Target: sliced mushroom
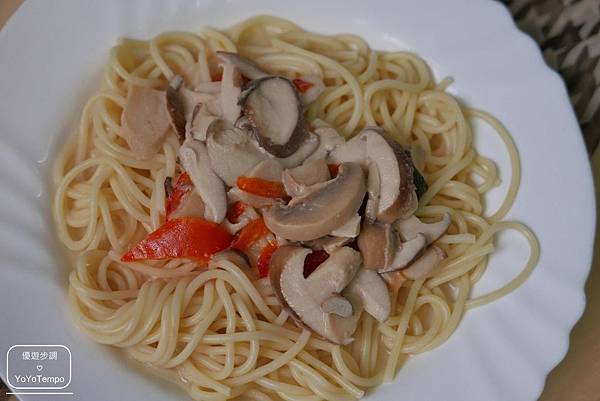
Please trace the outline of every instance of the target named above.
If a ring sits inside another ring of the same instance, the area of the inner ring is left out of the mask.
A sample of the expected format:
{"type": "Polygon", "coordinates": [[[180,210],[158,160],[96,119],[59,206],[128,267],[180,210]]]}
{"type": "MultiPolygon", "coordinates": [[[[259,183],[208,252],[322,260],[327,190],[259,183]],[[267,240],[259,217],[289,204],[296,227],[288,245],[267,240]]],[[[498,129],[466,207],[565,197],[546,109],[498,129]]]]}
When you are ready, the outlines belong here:
{"type": "Polygon", "coordinates": [[[416,258],[423,250],[427,245],[425,236],[419,232],[416,237],[399,245],[392,260],[388,266],[378,269],[379,274],[404,268],[416,258]]]}
{"type": "Polygon", "coordinates": [[[451,218],[449,213],[445,213],[440,221],[428,224],[423,222],[414,215],[406,219],[399,219],[394,225],[395,228],[399,233],[402,239],[406,241],[416,237],[418,233],[424,234],[427,240],[427,244],[433,243],[445,233],[451,224],[451,218]]]}
{"type": "Polygon", "coordinates": [[[222,76],[221,93],[220,99],[221,101],[222,117],[226,120],[233,124],[240,116],[241,112],[241,108],[238,103],[238,99],[241,93],[241,87],[243,83],[239,69],[233,64],[229,62],[224,62],[222,65],[223,72],[222,76]]]}
{"type": "Polygon", "coordinates": [[[387,283],[389,288],[392,292],[396,292],[408,279],[416,280],[416,279],[432,277],[432,275],[438,267],[441,261],[446,258],[446,253],[441,249],[435,246],[430,246],[425,252],[408,267],[406,269],[383,273],[380,275],[387,283]]]}
{"type": "Polygon", "coordinates": [[[363,258],[364,267],[367,269],[372,269],[376,270],[387,267],[391,264],[397,249],[397,237],[389,225],[373,224],[365,222],[362,227],[357,243],[359,249],[363,258]]]}
{"type": "Polygon", "coordinates": [[[302,106],[297,92],[294,86],[287,78],[276,76],[270,76],[252,81],[242,94],[239,101],[250,128],[263,148],[276,157],[285,158],[293,154],[301,144],[307,133],[302,113],[302,106]]]}
{"type": "Polygon", "coordinates": [[[436,246],[430,246],[424,253],[409,266],[405,269],[402,272],[406,278],[416,280],[414,279],[429,278],[439,265],[439,263],[447,257],[446,253],[440,248],[436,246]]]}
{"type": "Polygon", "coordinates": [[[360,164],[365,167],[367,163],[367,151],[366,136],[359,134],[348,141],[341,144],[332,149],[328,156],[327,161],[329,163],[333,163],[337,164],[345,162],[351,162],[360,164]]]}
{"type": "Polygon", "coordinates": [[[213,172],[206,147],[202,142],[190,138],[186,140],[179,150],[179,154],[182,165],[185,170],[189,175],[195,187],[195,189],[203,200],[205,207],[205,218],[218,223],[222,223],[227,211],[227,203],[224,182],[213,172]]]}
{"type": "Polygon", "coordinates": [[[300,80],[309,85],[307,89],[300,94],[303,105],[308,105],[315,101],[322,94],[326,87],[321,77],[317,75],[311,74],[309,75],[303,75],[299,77],[300,80]]]}
{"type": "Polygon", "coordinates": [[[379,172],[380,180],[380,189],[378,206],[377,219],[385,223],[393,223],[396,219],[410,216],[416,209],[418,205],[412,177],[412,167],[406,162],[404,151],[400,156],[396,153],[388,140],[377,130],[372,129],[364,131],[361,135],[367,137],[367,156],[376,165],[379,172]]]}
{"type": "MultiPolygon", "coordinates": [[[[214,88],[207,83],[201,84],[198,91],[191,90],[185,87],[183,79],[180,75],[176,75],[170,82],[166,92],[167,105],[172,127],[177,134],[181,143],[190,136],[200,140],[205,140],[206,134],[206,129],[212,120],[222,113],[220,106],[218,110],[209,112],[209,105],[213,105],[217,102],[220,102],[220,94],[212,92],[214,88]],[[208,90],[211,92],[204,92],[201,90],[208,90]]],[[[218,89],[222,85],[218,82],[218,89]]]]}
{"type": "Polygon", "coordinates": [[[347,247],[340,248],[335,252],[312,273],[308,278],[304,278],[303,271],[304,260],[311,250],[306,248],[287,246],[282,246],[273,255],[270,262],[269,275],[272,287],[283,308],[285,308],[298,325],[309,329],[327,340],[337,344],[348,344],[353,340],[351,335],[355,332],[361,311],[360,305],[352,305],[353,314],[345,317],[323,311],[323,304],[327,305],[331,297],[339,294],[350,283],[360,266],[361,258],[359,253],[347,247]]]}
{"type": "MultiPolygon", "coordinates": [[[[268,181],[281,182],[283,170],[280,164],[274,159],[269,159],[262,161],[258,164],[246,175],[247,177],[258,178],[268,181]]],[[[235,194],[245,203],[254,207],[258,208],[275,205],[281,203],[281,199],[256,195],[243,191],[236,187],[235,194]]]]}
{"type": "Polygon", "coordinates": [[[335,129],[322,120],[317,119],[311,122],[311,125],[316,127],[312,130],[314,134],[318,136],[319,140],[319,145],[315,151],[306,159],[306,162],[323,159],[327,160],[330,154],[335,148],[344,144],[345,140],[335,129]]]}
{"type": "Polygon", "coordinates": [[[347,299],[340,295],[332,295],[321,304],[321,309],[324,313],[328,313],[337,315],[343,317],[350,317],[353,313],[353,308],[351,303],[347,299]]]}
{"type": "Polygon", "coordinates": [[[356,273],[354,278],[342,294],[350,299],[357,297],[363,305],[365,311],[375,318],[378,322],[383,322],[388,319],[391,311],[391,303],[389,294],[384,281],[376,271],[362,268],[356,273]]]}
{"type": "Polygon", "coordinates": [[[286,205],[275,205],[264,213],[265,223],[273,233],[289,240],[298,241],[309,241],[326,235],[345,223],[357,212],[361,205],[366,189],[364,175],[360,166],[352,163],[343,163],[339,168],[337,177],[323,184],[321,188],[303,197],[291,199],[297,201],[286,205]]]}
{"type": "Polygon", "coordinates": [[[287,194],[293,197],[305,195],[307,188],[315,184],[321,183],[329,180],[331,177],[329,169],[325,161],[321,159],[319,160],[315,160],[294,168],[284,170],[282,177],[282,181],[287,194]]]}
{"type": "Polygon", "coordinates": [[[369,176],[373,179],[378,179],[380,185],[378,192],[373,189],[375,183],[371,185],[369,211],[368,219],[372,221],[372,215],[375,208],[374,203],[377,195],[377,220],[386,223],[391,223],[400,218],[405,218],[413,214],[418,206],[418,200],[413,181],[413,172],[412,165],[406,154],[398,144],[385,138],[378,128],[369,127],[364,129],[360,134],[344,144],[335,148],[329,155],[329,160],[335,163],[352,161],[359,163],[366,169],[371,170],[369,176]],[[376,169],[379,174],[374,174],[376,169]]]}
{"type": "Polygon", "coordinates": [[[206,141],[208,134],[208,130],[210,126],[214,121],[220,118],[209,113],[206,106],[202,104],[198,104],[195,108],[192,114],[190,122],[186,122],[186,133],[185,137],[191,137],[198,140],[202,141],[206,141]]]}
{"type": "Polygon", "coordinates": [[[225,120],[220,119],[215,121],[209,126],[206,144],[212,167],[217,175],[230,187],[234,186],[238,176],[247,174],[253,168],[268,157],[259,148],[257,143],[245,132],[240,129],[235,127],[225,120]]]}
{"type": "Polygon", "coordinates": [[[361,217],[358,213],[351,217],[348,221],[342,225],[331,231],[330,235],[338,237],[354,238],[358,236],[360,232],[361,221],[361,217]]]}
{"type": "Polygon", "coordinates": [[[235,53],[221,51],[217,51],[216,53],[220,60],[224,62],[230,63],[236,66],[240,71],[243,76],[251,80],[263,78],[269,76],[269,74],[265,72],[257,65],[252,61],[245,58],[235,53]]]}
{"type": "Polygon", "coordinates": [[[281,165],[287,168],[291,168],[296,167],[300,165],[318,148],[319,144],[319,137],[309,132],[306,135],[304,139],[300,144],[296,151],[287,157],[283,158],[276,158],[281,165]]]}
{"type": "Polygon", "coordinates": [[[167,106],[166,96],[165,92],[146,87],[135,85],[130,85],[126,102],[121,118],[122,134],[129,147],[137,159],[148,159],[157,153],[160,149],[166,137],[171,121],[167,106]]]}

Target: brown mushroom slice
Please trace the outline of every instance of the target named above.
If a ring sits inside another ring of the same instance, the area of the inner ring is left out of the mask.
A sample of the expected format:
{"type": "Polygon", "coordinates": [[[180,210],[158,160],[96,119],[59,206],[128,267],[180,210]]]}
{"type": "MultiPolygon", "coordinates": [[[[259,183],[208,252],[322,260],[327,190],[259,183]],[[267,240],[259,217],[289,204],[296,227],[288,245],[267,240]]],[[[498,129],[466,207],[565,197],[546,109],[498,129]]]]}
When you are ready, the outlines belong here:
{"type": "Polygon", "coordinates": [[[377,219],[385,223],[391,223],[401,216],[402,210],[402,201],[405,195],[401,193],[401,185],[406,178],[401,172],[402,167],[394,151],[387,141],[378,130],[370,129],[365,131],[360,135],[366,137],[367,147],[367,156],[372,163],[376,166],[379,173],[380,190],[379,191],[379,201],[377,207],[377,219]]]}
{"type": "Polygon", "coordinates": [[[282,181],[287,194],[293,197],[305,195],[307,188],[315,184],[321,183],[330,180],[331,178],[330,172],[326,162],[322,159],[312,161],[291,169],[283,170],[282,181]]]}
{"type": "Polygon", "coordinates": [[[312,131],[319,139],[319,144],[316,150],[306,159],[305,163],[310,161],[319,160],[327,160],[330,154],[335,148],[344,144],[346,140],[335,129],[322,120],[318,119],[311,122],[311,126],[315,127],[312,131]]]}
{"type": "MultiPolygon", "coordinates": [[[[259,163],[246,175],[247,177],[258,178],[268,181],[277,182],[281,182],[283,170],[280,164],[274,159],[267,159],[259,163]]],[[[236,187],[234,193],[245,203],[253,207],[260,208],[279,204],[282,202],[280,198],[267,197],[256,195],[243,191],[236,187]]]]}
{"type": "Polygon", "coordinates": [[[360,166],[352,163],[343,163],[339,168],[337,177],[325,183],[319,184],[321,188],[307,195],[288,205],[275,205],[264,213],[266,225],[272,232],[286,239],[296,241],[309,241],[326,235],[346,222],[356,214],[361,205],[366,189],[364,174],[360,166]],[[331,213],[334,206],[335,213],[331,213]]]}
{"type": "Polygon", "coordinates": [[[366,166],[367,160],[367,145],[366,137],[361,134],[359,134],[341,145],[335,147],[329,154],[327,160],[328,163],[333,163],[337,164],[347,162],[357,163],[363,166],[366,166]]]}
{"type": "Polygon", "coordinates": [[[287,310],[290,315],[298,325],[309,329],[325,339],[336,344],[348,344],[353,340],[352,336],[356,329],[361,311],[360,305],[352,305],[353,314],[347,317],[343,317],[333,313],[327,313],[322,310],[322,305],[333,296],[338,295],[350,283],[360,266],[361,260],[360,254],[348,247],[344,247],[331,254],[329,258],[318,267],[308,278],[304,278],[303,270],[304,260],[311,250],[307,248],[288,246],[282,246],[272,256],[269,269],[269,277],[274,291],[283,308],[287,310]]]}
{"type": "Polygon", "coordinates": [[[340,295],[333,295],[327,299],[323,302],[321,306],[321,310],[325,313],[334,314],[343,317],[350,317],[353,313],[353,309],[352,305],[349,300],[340,295]]]}
{"type": "Polygon", "coordinates": [[[238,103],[238,99],[241,93],[241,89],[243,82],[240,72],[237,66],[227,61],[222,64],[222,80],[220,96],[222,115],[223,118],[233,124],[240,116],[241,112],[241,108],[238,103]]]}
{"type": "Polygon", "coordinates": [[[240,98],[240,103],[249,127],[253,132],[262,147],[268,152],[276,157],[285,158],[293,154],[301,144],[307,133],[302,113],[302,105],[294,85],[287,78],[276,76],[270,76],[252,81],[242,94],[240,98]]]}
{"type": "Polygon", "coordinates": [[[377,270],[388,266],[391,264],[397,249],[397,237],[389,225],[373,224],[366,222],[362,226],[362,228],[357,240],[357,244],[363,258],[364,268],[377,270]]]}
{"type": "Polygon", "coordinates": [[[166,92],[167,109],[169,113],[171,125],[174,131],[177,135],[181,143],[185,140],[186,126],[186,116],[183,101],[179,93],[179,89],[183,83],[183,79],[180,75],[176,75],[169,83],[166,92]]]}
{"type": "Polygon", "coordinates": [[[227,210],[227,200],[223,181],[213,172],[210,161],[207,149],[203,143],[199,141],[191,139],[186,140],[179,150],[179,156],[183,167],[188,174],[195,187],[195,189],[203,200],[205,207],[205,218],[220,224],[225,217],[227,210]]]}
{"type": "Polygon", "coordinates": [[[419,232],[416,237],[399,245],[395,254],[389,265],[378,269],[378,273],[384,273],[404,268],[414,260],[423,250],[427,244],[425,236],[419,232]]]}
{"type": "Polygon", "coordinates": [[[229,186],[233,187],[238,176],[244,175],[269,156],[262,152],[255,141],[247,133],[240,129],[235,127],[226,120],[220,119],[213,122],[208,129],[206,144],[211,165],[216,174],[229,186]]]}
{"type": "Polygon", "coordinates": [[[300,80],[310,85],[307,89],[300,94],[303,105],[308,105],[312,103],[322,94],[326,87],[321,77],[317,75],[313,74],[303,75],[299,77],[300,80]]]}
{"type": "Polygon", "coordinates": [[[419,233],[424,234],[427,240],[427,244],[431,244],[445,234],[451,223],[451,218],[449,213],[444,213],[444,214],[441,220],[435,223],[423,223],[420,219],[413,215],[406,219],[399,219],[394,225],[395,228],[399,233],[403,240],[409,240],[415,237],[419,233]]]}
{"type": "Polygon", "coordinates": [[[376,271],[362,268],[356,273],[354,278],[342,294],[349,298],[356,297],[360,299],[365,311],[375,318],[378,322],[383,322],[388,319],[391,311],[391,302],[388,290],[384,281],[376,271]]]}
{"type": "Polygon", "coordinates": [[[440,248],[436,246],[430,246],[424,253],[409,266],[405,269],[401,270],[406,278],[415,280],[417,279],[430,277],[435,272],[441,261],[447,257],[446,253],[440,248]]]}
{"type": "Polygon", "coordinates": [[[166,96],[165,92],[142,86],[134,85],[130,85],[124,109],[121,116],[122,134],[130,149],[138,159],[147,159],[155,155],[160,149],[166,137],[171,121],[167,106],[166,96]]]}
{"type": "Polygon", "coordinates": [[[216,53],[219,59],[225,63],[229,63],[235,65],[240,71],[243,76],[251,80],[263,78],[270,75],[264,71],[257,65],[254,62],[243,57],[238,54],[229,52],[221,51],[217,51],[216,53]]]}
{"type": "Polygon", "coordinates": [[[198,140],[202,141],[206,141],[208,134],[208,130],[211,124],[220,118],[209,113],[206,106],[202,104],[198,104],[195,108],[192,114],[190,122],[186,122],[186,132],[185,137],[191,137],[198,140]]]}
{"type": "Polygon", "coordinates": [[[365,169],[369,169],[369,178],[379,181],[379,191],[375,190],[376,183],[372,183],[369,193],[371,202],[369,206],[367,217],[371,222],[373,213],[376,209],[378,221],[385,223],[392,223],[399,218],[405,218],[413,214],[418,206],[418,200],[413,181],[413,172],[412,165],[406,154],[398,144],[386,138],[378,127],[367,127],[360,134],[343,145],[336,148],[330,153],[328,161],[336,163],[350,161],[360,163],[365,169]],[[379,174],[374,174],[376,169],[379,174]],[[376,207],[374,203],[378,199],[376,207]]]}
{"type": "Polygon", "coordinates": [[[300,165],[311,155],[312,155],[319,145],[319,137],[309,132],[296,150],[296,151],[287,157],[283,158],[275,158],[281,165],[287,168],[291,168],[296,167],[300,165]]]}

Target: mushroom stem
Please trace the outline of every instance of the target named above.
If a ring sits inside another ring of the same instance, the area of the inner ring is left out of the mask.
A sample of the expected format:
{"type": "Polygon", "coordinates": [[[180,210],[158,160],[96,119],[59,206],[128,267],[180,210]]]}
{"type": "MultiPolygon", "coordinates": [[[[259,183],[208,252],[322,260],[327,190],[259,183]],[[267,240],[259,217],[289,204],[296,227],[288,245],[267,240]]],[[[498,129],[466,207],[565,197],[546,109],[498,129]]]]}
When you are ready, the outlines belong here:
{"type": "Polygon", "coordinates": [[[404,268],[426,247],[426,239],[424,235],[419,232],[416,237],[401,244],[389,266],[378,269],[379,273],[384,273],[404,268]]]}
{"type": "Polygon", "coordinates": [[[415,237],[419,232],[425,235],[428,244],[433,243],[445,233],[451,224],[451,218],[449,213],[444,213],[444,214],[441,220],[435,223],[428,224],[423,222],[414,215],[406,219],[398,220],[395,224],[395,228],[399,233],[403,240],[409,240],[415,237]]]}

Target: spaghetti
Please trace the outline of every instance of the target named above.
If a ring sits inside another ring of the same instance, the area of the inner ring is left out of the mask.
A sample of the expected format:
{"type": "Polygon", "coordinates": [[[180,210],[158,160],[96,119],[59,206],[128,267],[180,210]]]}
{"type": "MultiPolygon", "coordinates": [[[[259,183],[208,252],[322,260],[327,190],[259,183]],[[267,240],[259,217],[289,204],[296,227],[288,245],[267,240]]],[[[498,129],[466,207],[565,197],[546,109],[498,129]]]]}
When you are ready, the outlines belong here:
{"type": "Polygon", "coordinates": [[[222,32],[206,29],[197,34],[180,32],[164,33],[149,41],[125,40],[112,49],[100,90],[85,105],[77,133],[68,142],[54,165],[53,177],[56,187],[53,210],[59,237],[73,257],[75,267],[69,277],[69,302],[79,327],[94,341],[124,349],[132,358],[151,367],[161,375],[182,385],[195,400],[226,400],[241,397],[254,400],[340,400],[361,398],[367,389],[393,379],[405,355],[421,353],[439,346],[454,332],[466,310],[491,302],[519,287],[531,273],[539,258],[539,245],[533,233],[521,223],[502,221],[515,200],[520,180],[520,162],[515,144],[502,124],[484,111],[463,108],[445,89],[451,82],[448,78],[436,84],[425,61],[411,53],[373,51],[363,39],[353,35],[325,36],[307,32],[289,21],[259,15],[222,32]],[[450,213],[452,228],[437,243],[449,255],[433,278],[408,281],[392,298],[392,314],[383,324],[363,313],[352,343],[344,346],[329,343],[294,325],[279,304],[266,278],[250,275],[230,260],[215,259],[207,267],[191,260],[180,259],[124,263],[120,258],[126,250],[164,222],[165,179],[179,173],[177,158],[179,143],[174,135],[170,135],[155,158],[138,160],[119,134],[129,84],[164,89],[174,76],[181,73],[192,86],[218,79],[215,51],[238,52],[272,73],[293,78],[303,74],[319,75],[327,87],[306,112],[308,120],[323,119],[349,138],[368,125],[379,125],[402,146],[418,145],[424,152],[423,172],[429,187],[420,200],[417,216],[428,220],[450,213]],[[529,242],[530,254],[521,272],[504,287],[473,299],[469,292],[486,270],[495,235],[502,230],[516,230],[529,242]],[[473,146],[472,117],[485,121],[501,136],[509,155],[512,173],[507,194],[497,212],[486,218],[481,197],[498,183],[495,163],[477,153],[473,146]]]}

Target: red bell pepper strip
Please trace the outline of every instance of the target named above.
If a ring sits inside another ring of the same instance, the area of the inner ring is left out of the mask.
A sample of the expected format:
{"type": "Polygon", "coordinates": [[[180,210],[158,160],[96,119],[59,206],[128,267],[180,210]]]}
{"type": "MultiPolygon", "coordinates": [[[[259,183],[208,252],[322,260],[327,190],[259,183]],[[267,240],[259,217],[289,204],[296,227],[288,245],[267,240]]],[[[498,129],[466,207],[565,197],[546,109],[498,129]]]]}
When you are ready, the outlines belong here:
{"type": "Polygon", "coordinates": [[[313,272],[325,261],[329,258],[329,254],[323,250],[316,250],[307,255],[304,261],[304,268],[303,272],[305,279],[313,272]]]}
{"type": "Polygon", "coordinates": [[[260,279],[261,278],[267,277],[269,273],[269,266],[271,258],[273,254],[278,248],[278,244],[275,242],[270,242],[262,249],[257,261],[257,267],[260,279]]]}
{"type": "Polygon", "coordinates": [[[314,86],[314,84],[303,80],[298,78],[292,80],[297,89],[300,93],[304,93],[314,86]]]}
{"type": "Polygon", "coordinates": [[[265,180],[260,178],[240,176],[236,179],[236,184],[239,189],[252,194],[264,197],[275,198],[289,198],[282,183],[274,181],[265,180]]]}
{"type": "Polygon", "coordinates": [[[337,176],[339,169],[339,164],[328,164],[328,167],[331,177],[334,178],[337,176]]]}
{"type": "Polygon", "coordinates": [[[179,176],[176,183],[172,188],[170,192],[167,196],[165,207],[166,215],[166,219],[169,220],[170,216],[180,205],[182,200],[187,193],[194,188],[193,184],[189,176],[186,172],[182,172],[179,176]]]}
{"type": "Polygon", "coordinates": [[[243,227],[235,237],[230,247],[243,251],[247,250],[250,246],[256,242],[264,236],[270,233],[270,232],[265,223],[263,217],[250,221],[244,228],[243,227]]]}
{"type": "Polygon", "coordinates": [[[245,210],[245,205],[242,201],[237,201],[231,205],[227,213],[227,217],[228,221],[234,224],[238,223],[239,221],[240,216],[242,215],[245,210]]]}
{"type": "Polygon", "coordinates": [[[229,247],[233,238],[226,230],[216,223],[196,217],[184,217],[168,221],[137,244],[121,257],[121,261],[128,262],[146,260],[155,260],[175,258],[191,258],[198,259],[204,262],[208,261],[212,255],[229,247]]]}

